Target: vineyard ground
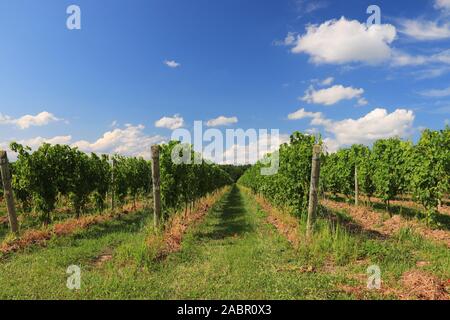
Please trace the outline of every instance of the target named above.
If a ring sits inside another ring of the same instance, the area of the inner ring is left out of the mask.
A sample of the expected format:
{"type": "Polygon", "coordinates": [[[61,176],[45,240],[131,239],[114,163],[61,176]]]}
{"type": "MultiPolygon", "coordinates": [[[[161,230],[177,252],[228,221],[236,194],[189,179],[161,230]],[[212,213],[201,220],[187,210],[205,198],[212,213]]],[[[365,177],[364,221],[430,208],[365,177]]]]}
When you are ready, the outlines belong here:
{"type": "MultiPolygon", "coordinates": [[[[131,299],[378,299],[396,298],[412,290],[408,285],[414,284],[418,273],[431,275],[437,279],[450,279],[450,266],[441,261],[450,261],[448,249],[409,233],[403,233],[388,239],[375,239],[363,233],[346,233],[344,226],[339,236],[324,233],[320,222],[314,247],[301,243],[297,250],[269,223],[268,213],[261,210],[253,196],[234,187],[210,211],[203,222],[189,229],[181,245],[181,250],[159,261],[148,261],[146,253],[145,241],[151,220],[145,212],[115,220],[81,231],[74,235],[52,240],[46,248],[31,248],[25,252],[15,254],[0,262],[0,298],[45,299],[131,299]],[[383,285],[393,290],[369,291],[364,289],[367,281],[366,268],[372,264],[379,264],[383,273],[383,285]],[[82,268],[82,286],[80,291],[71,291],[66,288],[67,266],[76,264],[82,268]],[[413,279],[404,277],[413,274],[413,279]]],[[[417,294],[416,298],[425,298],[417,294]]]]}
{"type": "MultiPolygon", "coordinates": [[[[331,199],[323,199],[321,204],[330,209],[340,211],[351,216],[351,218],[356,220],[365,230],[375,231],[388,236],[398,233],[402,229],[409,228],[428,239],[443,243],[450,247],[450,215],[438,213],[436,219],[438,225],[428,226],[424,220],[425,215],[420,209],[408,202],[402,201],[397,201],[391,205],[391,215],[385,210],[384,205],[377,199],[372,199],[372,206],[362,205],[356,207],[353,202],[349,203],[342,197],[331,199]]],[[[447,206],[442,207],[441,211],[448,210],[447,206]]]]}
{"type": "MultiPolygon", "coordinates": [[[[46,227],[44,227],[41,218],[41,214],[31,212],[25,213],[18,210],[17,214],[21,229],[22,235],[28,231],[35,230],[37,231],[46,229],[50,229],[56,225],[70,220],[76,218],[75,212],[69,207],[58,206],[52,214],[52,222],[46,227]]],[[[4,201],[0,201],[0,243],[10,236],[11,236],[8,217],[6,208],[4,205],[4,201]]],[[[103,212],[99,212],[91,207],[90,209],[83,211],[82,217],[94,217],[108,214],[108,209],[103,212]]],[[[122,209],[117,209],[116,212],[128,213],[137,210],[133,208],[134,204],[130,201],[126,201],[122,209]]],[[[137,204],[138,210],[143,207],[152,205],[151,201],[142,197],[138,199],[137,204]]]]}

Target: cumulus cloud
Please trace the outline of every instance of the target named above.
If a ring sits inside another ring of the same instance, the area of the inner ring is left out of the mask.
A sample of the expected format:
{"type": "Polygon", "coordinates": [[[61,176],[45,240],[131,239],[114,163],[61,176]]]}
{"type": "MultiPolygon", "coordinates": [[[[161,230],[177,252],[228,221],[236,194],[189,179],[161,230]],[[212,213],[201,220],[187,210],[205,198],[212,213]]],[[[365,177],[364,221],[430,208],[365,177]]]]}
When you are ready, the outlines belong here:
{"type": "Polygon", "coordinates": [[[212,119],[207,122],[207,126],[210,127],[226,126],[238,123],[238,118],[236,117],[231,117],[219,116],[218,118],[212,119]]]}
{"type": "Polygon", "coordinates": [[[332,125],[326,127],[326,130],[334,134],[337,142],[342,145],[350,145],[358,143],[369,144],[377,140],[395,136],[404,137],[409,134],[415,119],[414,112],[410,110],[398,109],[389,114],[386,109],[377,108],[363,117],[358,119],[348,119],[341,121],[333,122],[332,125]]]}
{"type": "Polygon", "coordinates": [[[338,148],[355,144],[364,144],[368,145],[379,139],[381,139],[398,136],[399,137],[405,137],[410,134],[415,118],[414,111],[403,109],[398,109],[390,113],[385,109],[377,108],[366,115],[358,119],[348,119],[337,121],[326,119],[322,113],[318,113],[308,112],[303,109],[298,110],[291,118],[293,120],[298,119],[311,118],[311,125],[324,127],[325,131],[333,136],[326,139],[325,141],[330,152],[335,152],[338,148]]]}
{"type": "Polygon", "coordinates": [[[425,41],[432,40],[439,40],[446,39],[450,38],[450,24],[447,23],[439,25],[438,22],[434,21],[418,20],[405,19],[400,21],[401,27],[400,32],[408,36],[417,40],[425,41]]]}
{"type": "Polygon", "coordinates": [[[108,154],[119,154],[127,156],[141,156],[145,158],[149,158],[150,150],[151,145],[160,143],[166,140],[164,137],[158,135],[156,136],[150,136],[145,134],[144,131],[145,127],[142,125],[133,126],[128,124],[123,129],[119,128],[104,133],[102,137],[95,141],[91,142],[84,140],[74,142],[72,145],[77,147],[84,152],[92,152],[108,154]]]}
{"type": "Polygon", "coordinates": [[[289,142],[290,136],[281,134],[279,135],[271,135],[269,132],[249,139],[246,144],[235,144],[224,151],[223,156],[224,161],[223,164],[242,165],[249,164],[253,164],[262,159],[269,153],[272,153],[278,150],[282,144],[289,142]]]}
{"type": "Polygon", "coordinates": [[[358,89],[351,87],[345,87],[341,85],[336,85],[327,89],[315,90],[312,86],[307,90],[302,100],[309,103],[320,104],[324,105],[329,106],[333,105],[343,100],[351,100],[357,98],[361,99],[361,97],[364,93],[364,89],[358,89]]]}
{"type": "Polygon", "coordinates": [[[339,20],[331,20],[319,25],[309,25],[304,35],[299,36],[292,42],[292,35],[289,42],[293,45],[292,53],[304,53],[309,55],[312,62],[318,64],[342,64],[356,62],[375,64],[388,60],[391,56],[391,49],[390,45],[396,38],[396,28],[389,24],[366,26],[367,25],[356,20],[351,21],[343,17],[339,20]]]}
{"type": "MultiPolygon", "coordinates": [[[[42,144],[46,143],[54,145],[59,144],[70,144],[72,140],[72,136],[68,135],[66,136],[56,136],[51,138],[37,137],[32,138],[28,139],[24,139],[16,141],[18,143],[31,148],[34,150],[38,149],[42,144]]],[[[7,143],[3,143],[2,146],[3,147],[7,148],[7,143]]]]}
{"type": "Polygon", "coordinates": [[[171,68],[177,68],[181,66],[181,64],[173,60],[165,60],[163,63],[167,66],[171,68]]]}
{"type": "Polygon", "coordinates": [[[12,139],[7,142],[0,142],[0,149],[8,151],[8,156],[11,161],[15,161],[18,155],[9,150],[9,144],[14,141],[25,146],[27,146],[34,150],[38,149],[42,144],[46,143],[54,145],[59,144],[70,144],[72,140],[72,136],[68,135],[66,136],[56,136],[51,138],[37,137],[32,138],[28,139],[22,139],[18,140],[12,139]]]}
{"type": "Polygon", "coordinates": [[[166,128],[172,130],[174,130],[180,128],[184,126],[184,119],[178,115],[174,115],[173,117],[164,117],[159,120],[155,122],[155,126],[159,128],[166,128]]]}
{"type": "Polygon", "coordinates": [[[62,119],[57,118],[55,115],[46,111],[44,111],[36,115],[26,115],[19,118],[15,119],[9,116],[0,114],[0,124],[11,124],[16,126],[20,129],[24,130],[29,128],[33,126],[43,126],[47,125],[52,122],[61,121],[62,119]]]}
{"type": "MultiPolygon", "coordinates": [[[[147,159],[150,159],[150,149],[153,144],[163,143],[168,140],[160,135],[150,136],[144,133],[145,126],[141,125],[134,126],[128,125],[121,129],[119,128],[104,133],[102,137],[94,141],[90,141],[84,140],[74,141],[71,135],[63,136],[59,136],[48,138],[38,137],[16,141],[21,144],[28,146],[35,150],[44,143],[48,143],[54,145],[58,144],[67,145],[74,147],[78,147],[81,151],[89,153],[93,152],[101,154],[119,154],[125,156],[141,156],[147,159]]],[[[0,148],[8,149],[8,142],[0,143],[0,148]]]]}

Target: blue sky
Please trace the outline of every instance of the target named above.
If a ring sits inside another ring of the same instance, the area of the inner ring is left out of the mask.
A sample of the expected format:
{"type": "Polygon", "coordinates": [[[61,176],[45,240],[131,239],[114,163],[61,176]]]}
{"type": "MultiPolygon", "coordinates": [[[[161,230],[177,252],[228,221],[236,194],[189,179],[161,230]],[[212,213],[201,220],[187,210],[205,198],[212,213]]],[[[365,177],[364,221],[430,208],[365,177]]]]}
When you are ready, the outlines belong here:
{"type": "Polygon", "coordinates": [[[142,155],[151,143],[169,138],[174,127],[192,128],[194,120],[208,121],[223,116],[214,123],[221,128],[275,128],[288,135],[294,131],[321,132],[332,149],[359,142],[369,144],[375,139],[395,135],[416,139],[422,127],[442,129],[450,118],[450,4],[450,0],[394,1],[333,0],[132,0],[89,1],[85,0],[0,0],[0,146],[5,147],[12,139],[34,146],[44,141],[73,144],[87,151],[123,153],[129,155],[142,155]],[[81,7],[81,30],[68,30],[66,9],[71,3],[81,7]],[[373,3],[381,8],[381,26],[366,27],[367,9],[373,3]]]}

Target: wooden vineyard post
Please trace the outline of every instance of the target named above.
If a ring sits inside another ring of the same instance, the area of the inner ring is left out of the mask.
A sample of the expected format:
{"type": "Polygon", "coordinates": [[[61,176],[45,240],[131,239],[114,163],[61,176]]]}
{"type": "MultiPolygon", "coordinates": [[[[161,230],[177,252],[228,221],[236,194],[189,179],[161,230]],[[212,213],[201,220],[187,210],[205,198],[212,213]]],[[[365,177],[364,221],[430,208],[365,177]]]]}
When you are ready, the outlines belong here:
{"type": "Polygon", "coordinates": [[[318,192],[320,173],[320,159],[322,150],[320,145],[315,145],[313,149],[312,165],[311,176],[311,180],[309,200],[308,214],[307,225],[307,237],[310,237],[312,235],[314,223],[317,214],[318,202],[318,192]]]}
{"type": "Polygon", "coordinates": [[[355,167],[355,206],[358,206],[359,204],[359,192],[358,175],[358,169],[356,165],[355,167]]]}
{"type": "Polygon", "coordinates": [[[12,179],[8,160],[6,151],[0,151],[0,161],[1,177],[3,182],[4,192],[4,196],[6,201],[7,209],[9,217],[9,221],[12,232],[18,235],[19,229],[14,200],[11,182],[12,179]]]}
{"type": "Polygon", "coordinates": [[[160,166],[159,162],[160,158],[160,152],[159,145],[155,145],[151,147],[152,155],[152,178],[153,192],[154,214],[154,228],[158,228],[161,217],[161,205],[160,182],[160,166]]]}
{"type": "Polygon", "coordinates": [[[111,186],[111,211],[114,212],[115,208],[115,189],[114,191],[115,185],[115,178],[114,174],[115,166],[115,160],[113,157],[112,162],[112,175],[111,177],[112,181],[111,186]]]}

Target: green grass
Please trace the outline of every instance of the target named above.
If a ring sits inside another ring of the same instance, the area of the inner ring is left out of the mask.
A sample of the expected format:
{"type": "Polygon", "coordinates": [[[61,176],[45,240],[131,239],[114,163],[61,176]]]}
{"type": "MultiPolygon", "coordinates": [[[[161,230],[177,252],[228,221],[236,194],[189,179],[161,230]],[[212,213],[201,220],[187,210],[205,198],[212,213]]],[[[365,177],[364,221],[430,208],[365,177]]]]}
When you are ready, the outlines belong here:
{"type": "MultiPolygon", "coordinates": [[[[417,261],[427,260],[431,264],[426,269],[441,277],[450,277],[450,254],[447,248],[427,242],[406,230],[392,239],[378,239],[369,234],[349,232],[346,226],[347,217],[341,217],[341,222],[331,225],[324,217],[318,221],[314,241],[310,244],[301,244],[297,251],[266,220],[267,215],[259,209],[253,198],[235,187],[214,206],[203,222],[189,229],[183,241],[181,250],[160,261],[152,261],[145,244],[151,222],[145,212],[92,227],[69,237],[53,239],[46,248],[33,247],[24,252],[14,254],[0,261],[0,299],[355,299],[353,295],[339,291],[339,285],[365,286],[364,281],[356,280],[351,275],[365,275],[366,268],[372,264],[378,264],[382,268],[383,280],[397,279],[402,273],[414,267],[417,261]],[[66,268],[71,265],[79,265],[82,270],[82,286],[80,291],[71,291],[66,288],[66,268]],[[96,264],[97,258],[104,254],[112,254],[112,259],[101,265],[96,264]]],[[[367,294],[366,298],[383,299],[376,291],[367,294]]]]}

